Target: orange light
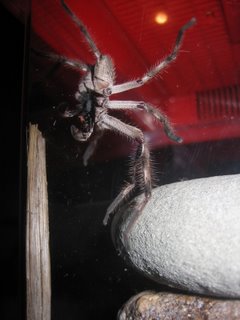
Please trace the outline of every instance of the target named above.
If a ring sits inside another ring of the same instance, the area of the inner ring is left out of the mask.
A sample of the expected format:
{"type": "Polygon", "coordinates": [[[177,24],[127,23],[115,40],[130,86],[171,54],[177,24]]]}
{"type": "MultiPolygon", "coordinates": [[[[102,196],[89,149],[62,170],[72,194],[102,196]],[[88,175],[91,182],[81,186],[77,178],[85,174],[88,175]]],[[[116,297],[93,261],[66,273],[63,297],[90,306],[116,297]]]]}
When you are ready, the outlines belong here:
{"type": "Polygon", "coordinates": [[[164,12],[158,12],[155,17],[155,22],[159,24],[165,24],[168,20],[168,15],[164,12]]]}

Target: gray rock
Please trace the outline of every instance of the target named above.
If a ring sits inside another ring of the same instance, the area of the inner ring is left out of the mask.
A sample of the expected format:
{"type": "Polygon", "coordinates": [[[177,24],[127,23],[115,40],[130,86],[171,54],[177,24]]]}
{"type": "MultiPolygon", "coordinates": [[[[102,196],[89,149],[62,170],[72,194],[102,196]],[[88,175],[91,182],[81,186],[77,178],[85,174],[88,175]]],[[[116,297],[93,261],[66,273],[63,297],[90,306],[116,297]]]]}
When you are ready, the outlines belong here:
{"type": "Polygon", "coordinates": [[[130,263],[147,276],[160,283],[197,293],[215,296],[236,298],[240,296],[240,175],[222,176],[198,179],[174,183],[156,188],[153,192],[152,198],[147,204],[139,218],[133,222],[133,208],[129,207],[124,213],[120,212],[114,220],[113,231],[115,243],[119,248],[122,244],[125,248],[125,253],[130,263]]]}

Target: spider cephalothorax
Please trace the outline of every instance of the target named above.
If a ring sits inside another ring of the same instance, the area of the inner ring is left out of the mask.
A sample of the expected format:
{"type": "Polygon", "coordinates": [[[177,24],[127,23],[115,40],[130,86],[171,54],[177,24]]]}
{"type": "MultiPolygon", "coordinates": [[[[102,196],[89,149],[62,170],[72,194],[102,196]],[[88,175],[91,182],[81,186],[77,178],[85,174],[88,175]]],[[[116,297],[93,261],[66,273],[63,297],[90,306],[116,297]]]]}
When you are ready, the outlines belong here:
{"type": "Polygon", "coordinates": [[[132,101],[110,100],[110,95],[140,87],[147,83],[172,62],[176,59],[178,53],[183,39],[183,33],[195,23],[194,17],[180,29],[173,50],[168,56],[158,63],[140,78],[119,84],[115,84],[115,72],[111,57],[102,54],[96,45],[82,21],[73,13],[63,0],[61,0],[62,6],[79,28],[96,59],[96,63],[92,66],[90,66],[81,61],[58,56],[54,54],[49,54],[48,57],[52,58],[81,71],[86,72],[79,84],[75,97],[78,102],[74,110],[66,109],[64,113],[64,117],[72,117],[73,123],[71,126],[71,132],[74,138],[79,141],[85,141],[92,137],[88,146],[83,156],[83,162],[85,166],[95,149],[98,141],[104,130],[110,130],[130,138],[137,143],[137,148],[134,155],[134,161],[129,182],[127,182],[122,190],[109,207],[103,222],[106,225],[110,214],[120,207],[128,195],[134,190],[141,190],[144,195],[135,206],[135,212],[138,216],[151,196],[152,184],[152,180],[149,149],[141,130],[133,126],[129,125],[114,117],[108,114],[108,110],[142,110],[149,113],[162,123],[165,133],[172,141],[181,142],[181,138],[175,135],[173,128],[164,113],[147,102],[141,101],[132,101]]]}

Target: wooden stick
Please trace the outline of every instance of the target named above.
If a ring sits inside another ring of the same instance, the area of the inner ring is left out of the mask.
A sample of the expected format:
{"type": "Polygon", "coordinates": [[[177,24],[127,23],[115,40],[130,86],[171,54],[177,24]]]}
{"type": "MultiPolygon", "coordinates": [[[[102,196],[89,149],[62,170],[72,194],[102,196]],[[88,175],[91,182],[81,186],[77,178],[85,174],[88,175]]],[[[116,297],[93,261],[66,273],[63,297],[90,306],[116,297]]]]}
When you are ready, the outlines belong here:
{"type": "Polygon", "coordinates": [[[38,129],[37,125],[30,125],[29,130],[28,169],[27,186],[27,208],[26,231],[26,252],[27,306],[27,320],[51,320],[51,285],[50,262],[49,239],[48,203],[46,168],[46,162],[45,141],[38,129]]]}

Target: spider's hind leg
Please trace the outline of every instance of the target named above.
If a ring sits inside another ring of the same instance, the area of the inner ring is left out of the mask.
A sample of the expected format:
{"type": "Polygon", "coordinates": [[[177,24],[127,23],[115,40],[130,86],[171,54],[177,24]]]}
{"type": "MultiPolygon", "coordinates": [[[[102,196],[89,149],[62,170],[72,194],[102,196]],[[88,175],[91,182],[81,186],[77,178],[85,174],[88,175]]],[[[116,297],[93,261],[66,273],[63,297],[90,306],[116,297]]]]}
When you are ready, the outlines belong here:
{"type": "Polygon", "coordinates": [[[107,209],[107,211],[104,218],[103,223],[105,225],[107,225],[109,219],[112,212],[113,213],[116,209],[116,208],[120,206],[121,204],[127,197],[131,192],[134,189],[135,185],[134,183],[127,183],[126,185],[114,200],[107,209]]]}
{"type": "Polygon", "coordinates": [[[104,115],[102,122],[105,128],[117,132],[126,136],[137,142],[138,146],[133,159],[133,164],[132,171],[130,177],[130,181],[114,200],[108,208],[103,222],[106,226],[110,215],[112,213],[121,206],[129,195],[133,190],[138,190],[143,193],[143,197],[134,207],[134,212],[137,212],[137,216],[140,215],[144,207],[150,198],[152,189],[152,178],[151,171],[150,154],[149,149],[143,135],[142,131],[132,126],[128,125],[124,123],[118,119],[108,115],[104,115]]]}

